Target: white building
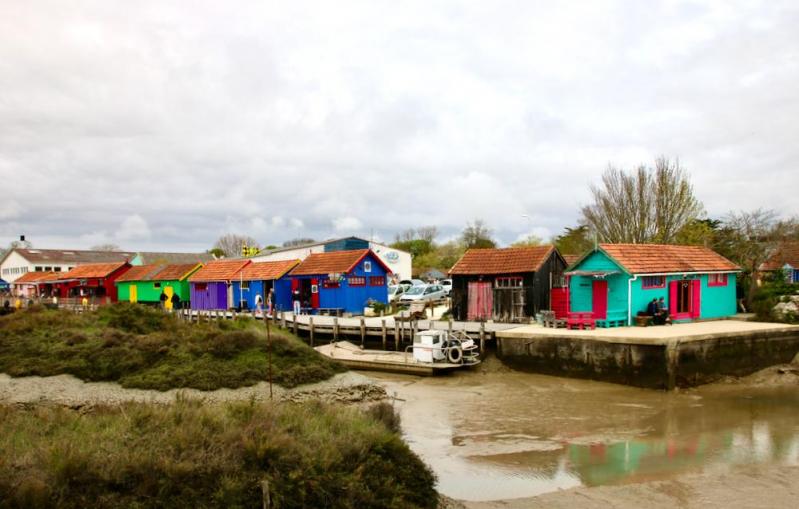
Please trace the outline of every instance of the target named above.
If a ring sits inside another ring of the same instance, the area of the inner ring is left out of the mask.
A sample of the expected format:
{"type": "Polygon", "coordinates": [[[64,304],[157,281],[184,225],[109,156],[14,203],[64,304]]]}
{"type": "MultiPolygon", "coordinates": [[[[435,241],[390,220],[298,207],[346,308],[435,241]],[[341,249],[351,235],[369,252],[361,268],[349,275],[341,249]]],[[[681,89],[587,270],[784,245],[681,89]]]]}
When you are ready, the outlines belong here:
{"type": "Polygon", "coordinates": [[[387,265],[398,279],[411,279],[412,259],[410,252],[399,250],[383,244],[356,237],[344,237],[305,245],[262,251],[256,256],[251,258],[253,262],[304,259],[313,253],[318,253],[349,250],[370,249],[387,265]]]}
{"type": "Polygon", "coordinates": [[[130,260],[137,253],[127,252],[93,251],[79,250],[31,249],[21,248],[14,248],[5,253],[0,262],[0,278],[12,284],[16,279],[29,272],[41,272],[45,271],[66,272],[78,265],[90,263],[104,263],[130,260]]]}

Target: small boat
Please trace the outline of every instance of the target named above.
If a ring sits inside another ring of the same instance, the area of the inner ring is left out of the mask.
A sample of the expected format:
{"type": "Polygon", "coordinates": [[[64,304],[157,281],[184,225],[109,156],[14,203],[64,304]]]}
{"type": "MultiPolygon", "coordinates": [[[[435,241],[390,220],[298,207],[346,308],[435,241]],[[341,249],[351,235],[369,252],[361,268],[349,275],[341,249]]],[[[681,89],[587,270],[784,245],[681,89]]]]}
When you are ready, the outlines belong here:
{"type": "Polygon", "coordinates": [[[392,351],[363,349],[352,343],[345,341],[335,342],[314,348],[320,353],[343,364],[352,369],[381,371],[420,375],[430,375],[473,366],[480,363],[478,347],[474,341],[459,331],[451,334],[444,330],[430,330],[417,332],[413,344],[406,347],[405,351],[392,351]]]}

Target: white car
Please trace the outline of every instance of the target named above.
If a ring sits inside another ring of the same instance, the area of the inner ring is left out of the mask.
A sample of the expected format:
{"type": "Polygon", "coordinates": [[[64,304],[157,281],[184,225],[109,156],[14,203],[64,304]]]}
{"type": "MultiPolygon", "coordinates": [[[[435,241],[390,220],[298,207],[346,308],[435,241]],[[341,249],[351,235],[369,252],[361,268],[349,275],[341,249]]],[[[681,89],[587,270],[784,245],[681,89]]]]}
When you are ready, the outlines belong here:
{"type": "Polygon", "coordinates": [[[443,279],[440,283],[440,284],[444,289],[448,297],[451,293],[452,289],[452,280],[450,279],[443,279]]]}
{"type": "Polygon", "coordinates": [[[405,292],[405,287],[401,285],[390,285],[388,288],[388,296],[389,302],[393,302],[399,299],[405,292]]]}
{"type": "Polygon", "coordinates": [[[406,291],[411,288],[415,286],[425,285],[424,281],[423,281],[419,279],[406,279],[405,280],[401,280],[398,284],[403,287],[406,291]]]}
{"type": "Polygon", "coordinates": [[[429,301],[442,299],[446,297],[446,292],[441,285],[433,284],[429,285],[420,285],[414,286],[408,290],[401,296],[399,301],[402,303],[409,303],[415,301],[429,301]]]}

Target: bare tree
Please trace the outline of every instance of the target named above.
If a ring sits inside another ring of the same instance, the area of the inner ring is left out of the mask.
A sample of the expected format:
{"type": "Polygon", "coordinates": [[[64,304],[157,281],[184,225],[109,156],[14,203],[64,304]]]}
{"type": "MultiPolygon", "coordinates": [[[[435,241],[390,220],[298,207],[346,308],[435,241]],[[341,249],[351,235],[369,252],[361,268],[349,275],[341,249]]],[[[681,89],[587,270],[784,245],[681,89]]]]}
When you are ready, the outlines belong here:
{"type": "Polygon", "coordinates": [[[533,234],[530,234],[523,238],[518,240],[511,244],[511,247],[530,247],[539,246],[543,244],[543,239],[533,234]]]}
{"type": "Polygon", "coordinates": [[[484,222],[482,219],[477,219],[472,223],[468,223],[461,236],[461,241],[466,248],[491,248],[496,247],[496,243],[492,238],[492,232],[484,222]]]}
{"type": "Polygon", "coordinates": [[[672,162],[663,156],[656,160],[654,170],[642,165],[629,173],[610,165],[603,175],[601,186],[590,186],[594,203],[582,208],[583,222],[596,232],[599,238],[605,242],[624,243],[644,243],[648,242],[673,243],[678,233],[686,224],[695,219],[703,212],[703,206],[695,197],[686,171],[679,165],[679,161],[672,162]]]}
{"type": "Polygon", "coordinates": [[[425,226],[417,228],[409,228],[395,235],[395,243],[402,243],[421,240],[431,245],[434,243],[435,239],[438,235],[438,228],[435,226],[425,226]]]}
{"type": "Polygon", "coordinates": [[[284,247],[293,247],[311,244],[317,242],[311,238],[297,238],[284,241],[282,245],[284,247]]]}
{"type": "Polygon", "coordinates": [[[253,238],[249,236],[236,234],[224,234],[214,243],[214,249],[218,249],[222,251],[226,257],[236,257],[242,255],[242,248],[243,246],[260,248],[260,244],[253,238]]]}
{"type": "Polygon", "coordinates": [[[118,245],[111,243],[102,244],[93,246],[90,249],[94,251],[117,252],[121,251],[121,249],[118,245]]]}

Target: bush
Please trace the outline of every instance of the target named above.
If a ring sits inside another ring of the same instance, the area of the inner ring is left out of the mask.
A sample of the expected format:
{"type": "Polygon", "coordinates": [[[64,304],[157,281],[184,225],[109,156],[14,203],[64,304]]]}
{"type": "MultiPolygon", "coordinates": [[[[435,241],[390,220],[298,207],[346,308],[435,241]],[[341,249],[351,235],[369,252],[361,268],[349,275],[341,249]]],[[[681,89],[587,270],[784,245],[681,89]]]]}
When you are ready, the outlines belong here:
{"type": "MultiPolygon", "coordinates": [[[[13,376],[71,374],[86,381],[117,381],[125,387],[164,390],[181,387],[212,390],[224,387],[233,388],[252,385],[267,378],[267,338],[263,327],[254,320],[225,321],[197,324],[180,322],[159,310],[133,304],[118,304],[80,315],[62,311],[42,309],[27,310],[0,318],[0,371],[13,376]]],[[[273,382],[287,387],[320,381],[346,369],[340,365],[320,355],[297,338],[284,331],[272,331],[273,382]]]]}
{"type": "Polygon", "coordinates": [[[434,508],[437,503],[434,474],[394,433],[372,417],[357,410],[314,403],[287,405],[243,403],[212,405],[183,400],[169,406],[129,404],[113,408],[96,408],[87,412],[48,407],[26,410],[0,406],[0,506],[80,508],[153,507],[262,507],[261,482],[267,480],[274,507],[289,508],[313,507],[340,508],[434,508]]]}

